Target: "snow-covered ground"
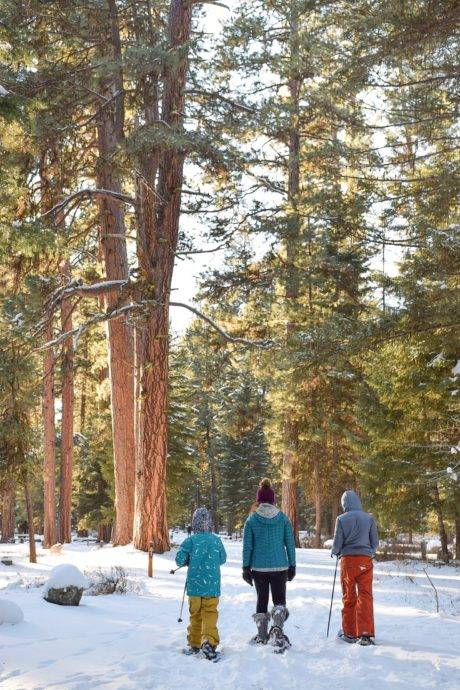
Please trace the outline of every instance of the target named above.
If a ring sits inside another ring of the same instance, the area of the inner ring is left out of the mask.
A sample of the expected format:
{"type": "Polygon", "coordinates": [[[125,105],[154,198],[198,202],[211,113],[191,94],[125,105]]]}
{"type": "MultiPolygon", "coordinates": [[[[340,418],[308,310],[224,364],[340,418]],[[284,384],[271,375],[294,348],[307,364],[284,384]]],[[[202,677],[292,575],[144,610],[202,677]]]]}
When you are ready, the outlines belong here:
{"type": "MultiPolygon", "coordinates": [[[[283,656],[274,655],[271,647],[254,647],[247,644],[255,631],[251,616],[254,610],[255,592],[241,580],[241,543],[225,541],[229,560],[224,567],[219,626],[224,656],[218,664],[180,654],[185,642],[187,614],[180,625],[177,620],[186,572],[170,575],[174,553],[154,557],[154,579],[146,578],[147,556],[128,547],[100,547],[82,544],[66,545],[60,557],[38,549],[38,564],[28,564],[27,545],[0,545],[0,556],[12,555],[14,566],[0,565],[0,599],[16,602],[24,612],[24,621],[14,626],[0,625],[0,686],[1,690],[87,690],[94,688],[118,690],[231,690],[284,690],[307,689],[374,690],[426,688],[460,689],[460,573],[453,568],[428,566],[428,571],[439,593],[440,611],[437,615],[434,593],[420,564],[377,563],[375,573],[377,647],[362,647],[325,638],[334,563],[326,550],[298,550],[297,578],[288,585],[288,605],[291,613],[286,629],[293,645],[283,656]],[[121,564],[127,570],[132,591],[125,595],[84,596],[79,607],[61,607],[42,600],[40,585],[53,567],[62,563],[72,563],[87,571],[121,564]]],[[[331,629],[335,633],[340,625],[340,602],[337,590],[331,629]]]]}

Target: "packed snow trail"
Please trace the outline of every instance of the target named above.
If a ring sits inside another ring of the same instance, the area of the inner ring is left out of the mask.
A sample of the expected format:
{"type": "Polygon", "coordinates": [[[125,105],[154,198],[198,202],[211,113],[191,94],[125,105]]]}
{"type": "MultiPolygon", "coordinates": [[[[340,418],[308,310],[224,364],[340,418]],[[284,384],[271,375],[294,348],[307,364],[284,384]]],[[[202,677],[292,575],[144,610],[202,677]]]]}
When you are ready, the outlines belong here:
{"type": "Polygon", "coordinates": [[[36,566],[27,562],[27,545],[0,545],[0,556],[12,554],[14,566],[0,566],[0,599],[16,602],[24,612],[24,621],[15,626],[0,625],[0,689],[5,690],[88,690],[95,688],[118,690],[294,690],[375,690],[429,688],[456,690],[460,687],[460,573],[453,568],[429,566],[428,572],[439,592],[441,612],[437,615],[434,594],[420,564],[377,563],[375,570],[376,647],[343,644],[334,638],[340,624],[340,586],[336,590],[329,640],[325,638],[334,564],[327,550],[297,550],[297,577],[288,586],[288,607],[291,614],[285,628],[293,646],[283,655],[274,655],[272,647],[259,647],[248,644],[256,629],[251,617],[255,604],[255,591],[241,580],[241,544],[223,539],[229,558],[222,570],[222,591],[219,624],[223,654],[219,664],[183,655],[188,617],[184,609],[184,623],[177,623],[186,570],[170,575],[175,552],[154,557],[154,579],[146,578],[147,556],[129,547],[88,547],[82,544],[66,545],[60,557],[39,549],[36,566]],[[63,607],[44,602],[39,585],[55,565],[70,562],[85,570],[123,565],[136,591],[124,595],[84,596],[79,607],[63,607]]]}

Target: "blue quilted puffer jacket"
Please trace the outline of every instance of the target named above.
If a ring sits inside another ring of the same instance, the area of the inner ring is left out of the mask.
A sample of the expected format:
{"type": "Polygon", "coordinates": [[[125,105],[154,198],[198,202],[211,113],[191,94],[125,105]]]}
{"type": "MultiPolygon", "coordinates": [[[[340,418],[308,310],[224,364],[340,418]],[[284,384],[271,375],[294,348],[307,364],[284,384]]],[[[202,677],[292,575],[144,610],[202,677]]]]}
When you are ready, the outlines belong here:
{"type": "Polygon", "coordinates": [[[261,504],[257,510],[247,520],[244,527],[243,546],[243,567],[249,567],[253,570],[270,572],[274,571],[287,570],[289,566],[295,566],[296,562],[295,541],[292,526],[287,516],[277,508],[268,504],[261,504]]]}

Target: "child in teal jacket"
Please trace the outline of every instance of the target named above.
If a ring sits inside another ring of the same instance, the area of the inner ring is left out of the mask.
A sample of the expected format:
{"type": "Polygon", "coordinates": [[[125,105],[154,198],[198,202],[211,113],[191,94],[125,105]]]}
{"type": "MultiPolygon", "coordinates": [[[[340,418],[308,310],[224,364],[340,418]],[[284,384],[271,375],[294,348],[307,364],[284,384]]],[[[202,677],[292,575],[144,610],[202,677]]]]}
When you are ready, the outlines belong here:
{"type": "Polygon", "coordinates": [[[188,629],[188,647],[184,652],[188,654],[196,654],[201,651],[207,659],[214,659],[217,655],[216,648],[219,642],[217,626],[218,613],[217,609],[221,588],[220,566],[226,562],[226,551],[220,538],[211,532],[212,523],[211,516],[205,507],[197,509],[193,515],[192,524],[193,536],[187,538],[182,544],[176,556],[176,562],[178,566],[188,565],[187,584],[187,593],[189,600],[190,623],[188,629]]]}

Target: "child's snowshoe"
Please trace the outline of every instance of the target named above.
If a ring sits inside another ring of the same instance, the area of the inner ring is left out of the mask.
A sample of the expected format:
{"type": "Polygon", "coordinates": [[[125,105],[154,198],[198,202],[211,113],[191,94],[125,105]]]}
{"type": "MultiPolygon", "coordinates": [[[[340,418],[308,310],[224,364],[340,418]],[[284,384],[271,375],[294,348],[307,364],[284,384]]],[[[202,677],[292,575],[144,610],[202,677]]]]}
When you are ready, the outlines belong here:
{"type": "Polygon", "coordinates": [[[369,636],[365,635],[366,636],[361,636],[358,641],[358,644],[362,646],[370,646],[375,645],[375,643],[373,639],[369,636]]]}
{"type": "Polygon", "coordinates": [[[212,645],[208,640],[202,644],[201,649],[201,654],[207,659],[211,661],[218,661],[220,657],[220,653],[216,651],[216,646],[212,645]]]}
{"type": "Polygon", "coordinates": [[[184,655],[188,656],[197,655],[201,652],[200,647],[196,647],[188,645],[185,649],[182,650],[184,655]]]}

